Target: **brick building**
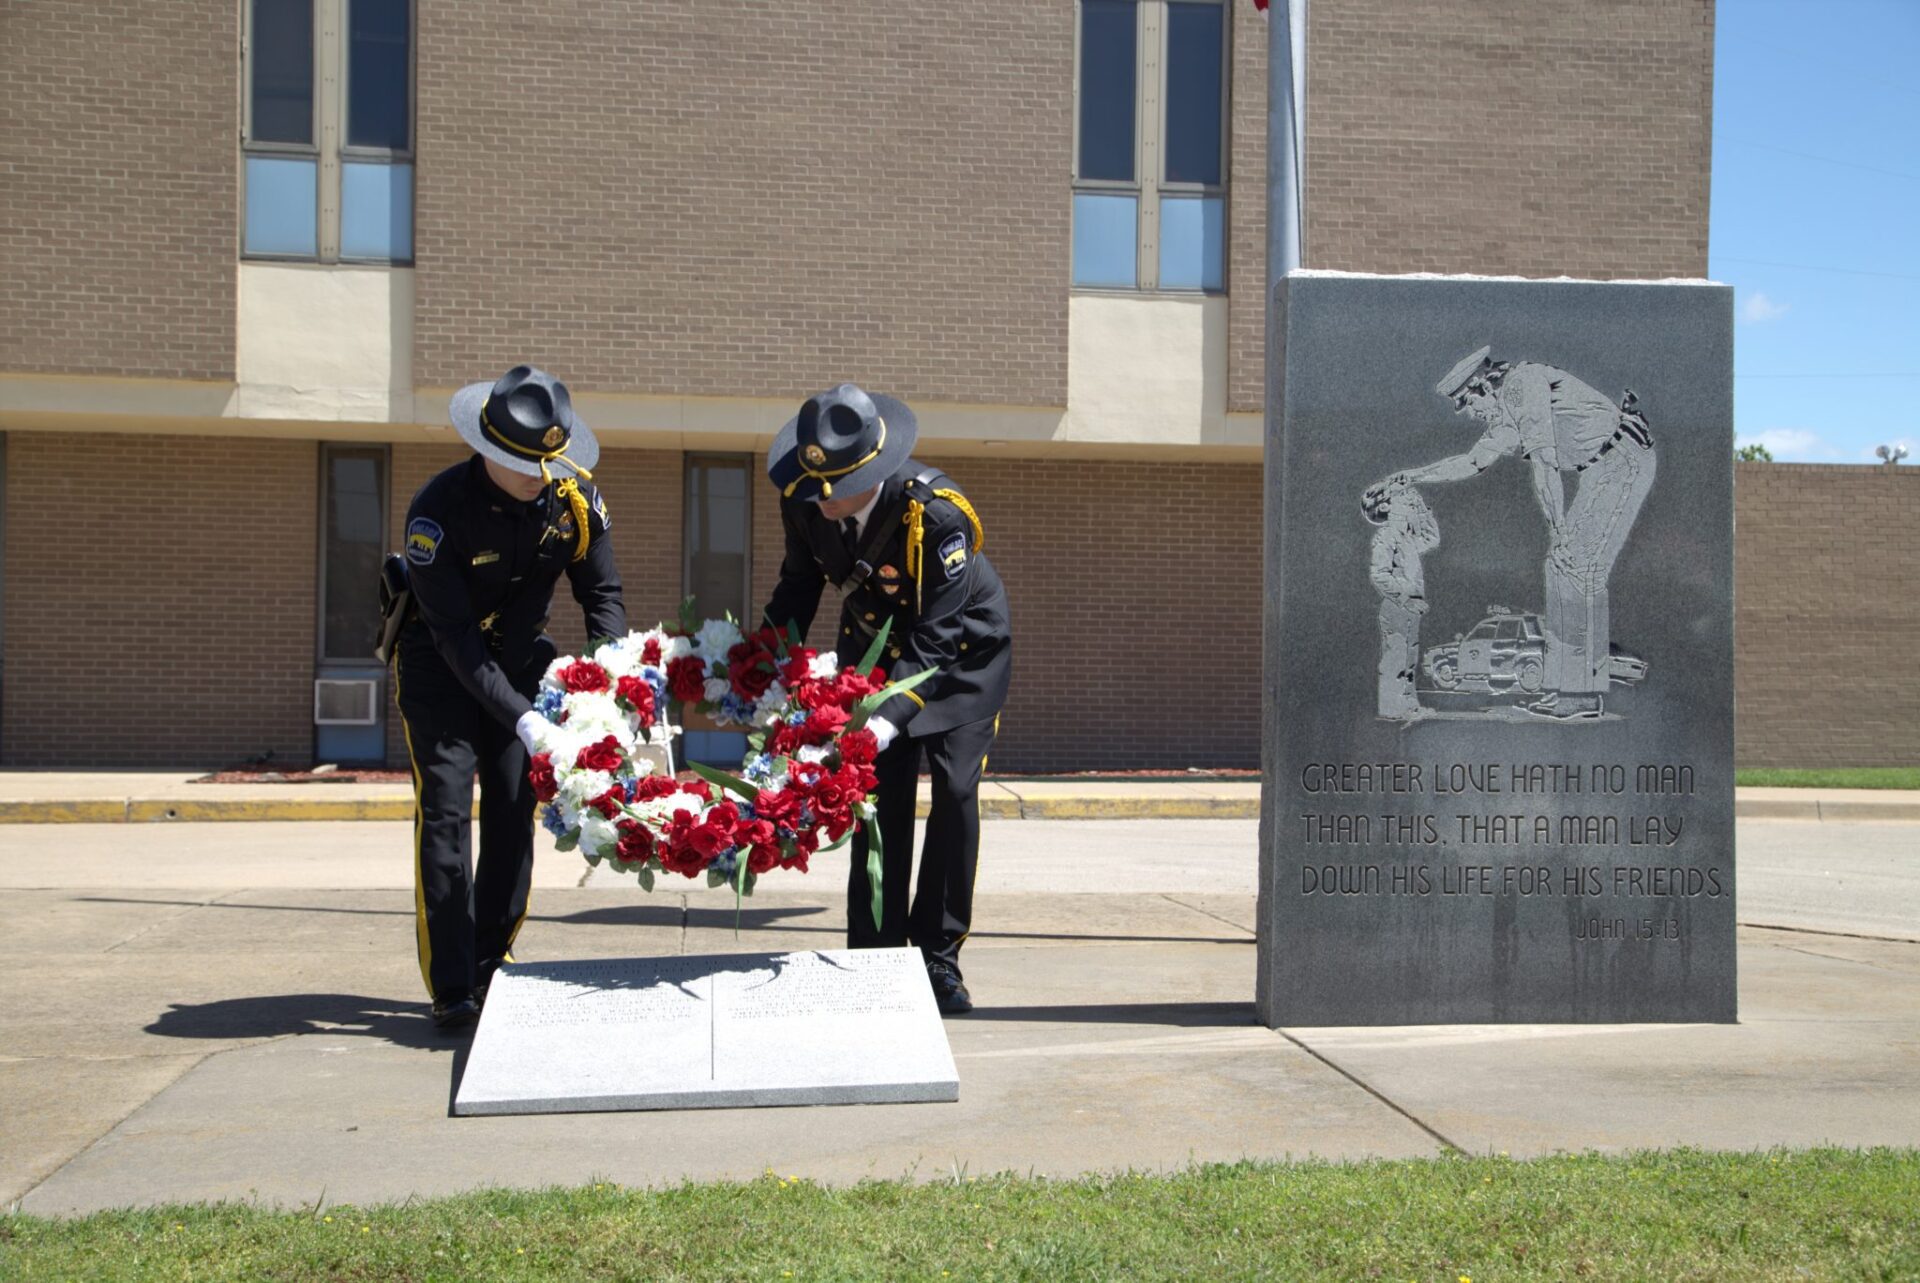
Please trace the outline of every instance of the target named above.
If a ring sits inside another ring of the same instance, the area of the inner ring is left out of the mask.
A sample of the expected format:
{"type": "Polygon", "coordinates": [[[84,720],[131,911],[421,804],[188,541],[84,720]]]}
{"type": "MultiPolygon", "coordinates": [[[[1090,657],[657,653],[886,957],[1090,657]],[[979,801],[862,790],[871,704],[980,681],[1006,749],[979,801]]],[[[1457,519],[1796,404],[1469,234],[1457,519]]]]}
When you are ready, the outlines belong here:
{"type": "MultiPolygon", "coordinates": [[[[372,572],[419,484],[461,454],[444,414],[452,389],[525,360],[559,373],[607,447],[600,469],[635,621],[666,617],[689,591],[711,612],[764,600],[778,562],[778,511],[760,468],[771,435],[807,393],[847,377],[909,399],[922,418],[921,458],[947,466],[974,497],[1013,599],[1020,658],[995,765],[1013,770],[1248,765],[1257,762],[1266,33],[1251,0],[981,0],[966,6],[887,6],[860,0],[488,0],[416,7],[403,0],[16,1],[4,50],[0,326],[0,762],[19,767],[393,759],[398,739],[383,673],[367,659],[372,572]],[[1100,657],[1132,647],[1155,657],[1188,646],[1204,661],[1174,665],[1156,707],[1121,706],[1100,657]]],[[[1499,13],[1474,0],[1314,0],[1309,38],[1305,259],[1311,267],[1647,278],[1706,274],[1713,14],[1710,0],[1618,0],[1499,13]]],[[[579,628],[563,593],[555,618],[564,645],[579,628]]]]}

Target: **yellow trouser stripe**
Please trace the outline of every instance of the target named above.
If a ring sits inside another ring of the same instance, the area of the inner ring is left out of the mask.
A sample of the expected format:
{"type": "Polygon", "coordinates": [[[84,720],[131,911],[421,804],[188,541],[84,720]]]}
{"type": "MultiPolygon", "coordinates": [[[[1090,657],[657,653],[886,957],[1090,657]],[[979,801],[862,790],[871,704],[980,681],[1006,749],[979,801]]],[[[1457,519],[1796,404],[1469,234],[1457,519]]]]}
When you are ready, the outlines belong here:
{"type": "MultiPolygon", "coordinates": [[[[436,998],[431,977],[432,951],[424,895],[423,840],[424,817],[422,780],[412,742],[410,727],[403,710],[400,715],[414,788],[415,811],[414,816],[414,855],[416,934],[417,951],[421,973],[430,998],[436,998]]],[[[400,692],[400,666],[397,657],[393,667],[395,684],[395,704],[399,708],[400,692]]]]}

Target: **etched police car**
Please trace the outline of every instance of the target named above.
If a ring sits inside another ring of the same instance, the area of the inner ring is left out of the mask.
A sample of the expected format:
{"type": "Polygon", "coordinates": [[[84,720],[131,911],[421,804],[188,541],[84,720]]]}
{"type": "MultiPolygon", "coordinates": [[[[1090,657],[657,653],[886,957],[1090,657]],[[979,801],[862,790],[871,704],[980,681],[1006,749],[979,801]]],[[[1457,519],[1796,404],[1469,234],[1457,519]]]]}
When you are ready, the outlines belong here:
{"type": "MultiPolygon", "coordinates": [[[[1536,693],[1544,686],[1546,641],[1541,620],[1536,613],[1514,611],[1504,606],[1488,606],[1488,614],[1465,635],[1456,635],[1454,641],[1426,649],[1422,667],[1434,687],[1445,691],[1459,690],[1536,693]]],[[[1613,646],[1609,658],[1608,674],[1613,683],[1630,684],[1640,681],[1648,671],[1645,660],[1613,646]]]]}

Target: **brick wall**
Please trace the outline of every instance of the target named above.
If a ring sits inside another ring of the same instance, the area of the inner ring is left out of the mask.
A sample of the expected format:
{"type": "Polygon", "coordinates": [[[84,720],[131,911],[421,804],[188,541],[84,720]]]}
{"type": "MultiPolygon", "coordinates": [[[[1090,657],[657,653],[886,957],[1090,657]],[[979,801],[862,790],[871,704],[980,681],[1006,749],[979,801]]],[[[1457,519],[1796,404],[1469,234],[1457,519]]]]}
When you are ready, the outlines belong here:
{"type": "Polygon", "coordinates": [[[919,398],[1049,405],[1065,404],[1071,157],[1073,7],[1014,0],[938,5],[819,0],[777,5],[734,0],[485,0],[420,8],[415,375],[424,385],[447,384],[526,358],[562,372],[574,388],[797,397],[846,377],[919,398]]]}
{"type": "Polygon", "coordinates": [[[0,47],[0,178],[5,208],[0,234],[0,367],[17,372],[59,372],[224,380],[232,376],[237,203],[238,5],[229,0],[174,0],[161,4],[115,0],[8,0],[0,47]]]}
{"type": "Polygon", "coordinates": [[[1736,759],[1742,766],[1822,767],[1920,764],[1920,668],[1914,661],[1914,639],[1920,636],[1920,592],[1915,592],[1914,550],[1920,547],[1920,470],[1779,464],[1738,464],[1736,468],[1736,759]]]}
{"type": "MultiPolygon", "coordinates": [[[[1309,6],[1305,260],[1309,267],[1387,273],[1418,271],[1606,278],[1704,276],[1707,264],[1713,37],[1713,0],[1590,0],[1586,3],[1495,7],[1476,0],[1341,0],[1309,6]]],[[[1261,203],[1234,200],[1230,408],[1255,411],[1261,407],[1264,228],[1241,225],[1263,217],[1261,203]]],[[[1236,27],[1233,178],[1236,191],[1264,181],[1264,35],[1242,16],[1236,27]]]]}
{"type": "Polygon", "coordinates": [[[316,623],[317,449],[312,441],[255,441],[188,437],[18,432],[8,434],[5,552],[5,696],[0,758],[8,766],[220,767],[271,750],[277,763],[305,763],[311,752],[311,684],[316,623]]]}
{"type": "MultiPolygon", "coordinates": [[[[605,448],[594,470],[594,480],[603,489],[613,521],[612,537],[630,623],[639,628],[673,616],[681,596],[681,516],[684,488],[679,452],[605,448]]],[[[439,471],[470,456],[465,447],[455,443],[446,445],[397,445],[392,449],[389,547],[401,548],[406,512],[414,494],[439,471]]],[[[585,641],[581,614],[564,576],[555,589],[551,631],[563,653],[577,653],[585,641]]],[[[397,710],[388,708],[388,762],[403,768],[407,760],[397,710]]]]}

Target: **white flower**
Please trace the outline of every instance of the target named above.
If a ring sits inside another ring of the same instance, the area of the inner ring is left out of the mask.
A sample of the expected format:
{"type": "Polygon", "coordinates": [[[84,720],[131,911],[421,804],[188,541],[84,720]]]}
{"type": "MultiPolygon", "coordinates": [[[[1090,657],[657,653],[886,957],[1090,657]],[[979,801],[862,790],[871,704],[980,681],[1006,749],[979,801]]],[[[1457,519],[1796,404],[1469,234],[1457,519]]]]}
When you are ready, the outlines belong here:
{"type": "Polygon", "coordinates": [[[581,822],[572,813],[592,810],[586,805],[613,787],[613,777],[605,771],[572,770],[561,773],[558,783],[558,799],[562,804],[563,815],[573,826],[581,822]]]}
{"type": "Polygon", "coordinates": [[[567,725],[591,743],[610,734],[615,736],[623,748],[631,745],[633,733],[629,715],[620,707],[612,694],[601,692],[581,692],[568,697],[565,707],[569,715],[567,725]]]}
{"type": "Polygon", "coordinates": [[[572,769],[580,751],[590,743],[597,742],[601,735],[587,736],[572,724],[564,725],[553,725],[551,730],[544,733],[539,740],[540,751],[545,752],[550,756],[556,772],[563,773],[572,769]]]}
{"type": "Polygon", "coordinates": [[[681,636],[663,637],[661,665],[663,672],[666,665],[675,659],[687,657],[694,654],[694,640],[681,636]]]}
{"type": "Polygon", "coordinates": [[[731,690],[731,683],[725,678],[708,677],[705,681],[703,689],[703,698],[710,703],[717,703],[725,697],[731,690]]]}
{"type": "Polygon", "coordinates": [[[831,750],[829,746],[802,746],[792,756],[803,763],[819,763],[824,761],[828,756],[831,750]]]}
{"type": "Polygon", "coordinates": [[[557,657],[550,665],[543,676],[540,685],[543,690],[564,691],[565,687],[556,676],[559,671],[576,662],[576,657],[569,655],[557,657]]]}
{"type": "Polygon", "coordinates": [[[696,634],[697,651],[711,661],[724,661],[729,650],[742,641],[742,635],[737,625],[725,619],[717,619],[704,622],[696,634]]]}
{"type": "Polygon", "coordinates": [[[757,725],[769,726],[777,719],[788,699],[788,692],[782,683],[776,680],[768,688],[756,703],[752,721],[757,725]]]}
{"type": "Polygon", "coordinates": [[[594,652],[594,661],[602,666],[616,683],[619,678],[632,675],[640,661],[640,653],[636,634],[629,634],[624,638],[605,643],[594,652]]]}
{"type": "Polygon", "coordinates": [[[833,678],[839,670],[840,665],[836,652],[828,651],[816,655],[808,664],[808,677],[817,680],[828,680],[833,678]]]}
{"type": "Polygon", "coordinates": [[[611,856],[620,836],[614,822],[607,819],[596,810],[590,808],[582,813],[580,821],[580,848],[603,857],[611,856]]]}

